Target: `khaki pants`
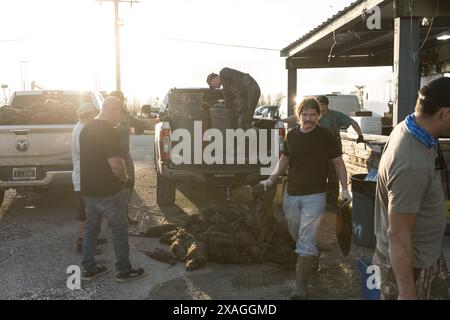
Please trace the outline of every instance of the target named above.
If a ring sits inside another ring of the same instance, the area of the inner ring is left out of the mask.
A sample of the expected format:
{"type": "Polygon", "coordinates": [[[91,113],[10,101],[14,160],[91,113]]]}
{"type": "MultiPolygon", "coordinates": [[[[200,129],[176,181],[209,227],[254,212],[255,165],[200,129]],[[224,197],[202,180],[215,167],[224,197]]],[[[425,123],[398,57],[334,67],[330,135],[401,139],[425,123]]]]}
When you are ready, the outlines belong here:
{"type": "MultiPolygon", "coordinates": [[[[414,268],[414,278],[417,290],[417,298],[420,300],[445,300],[449,299],[449,289],[447,276],[448,272],[447,266],[445,258],[441,255],[438,259],[435,264],[427,268],[414,268]]],[[[385,262],[387,258],[383,258],[380,253],[376,251],[373,257],[373,264],[378,266],[380,269],[380,278],[381,300],[396,300],[399,294],[394,272],[391,266],[385,262]]]]}

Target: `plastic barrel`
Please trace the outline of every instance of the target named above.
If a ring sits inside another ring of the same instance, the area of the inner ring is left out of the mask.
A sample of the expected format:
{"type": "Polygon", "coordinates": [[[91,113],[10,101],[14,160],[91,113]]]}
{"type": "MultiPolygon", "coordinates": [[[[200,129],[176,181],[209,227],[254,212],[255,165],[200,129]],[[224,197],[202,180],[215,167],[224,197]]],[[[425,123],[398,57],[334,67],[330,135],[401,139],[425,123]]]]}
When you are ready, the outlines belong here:
{"type": "Polygon", "coordinates": [[[215,105],[210,109],[211,127],[221,130],[224,134],[226,129],[235,129],[237,126],[237,121],[238,115],[236,109],[226,109],[223,104],[219,103],[215,105]]]}
{"type": "Polygon", "coordinates": [[[375,198],[376,182],[372,181],[363,181],[367,174],[356,174],[351,177],[353,200],[352,222],[353,228],[352,238],[354,243],[365,247],[374,248],[376,245],[376,238],[374,232],[374,218],[375,198]]]}

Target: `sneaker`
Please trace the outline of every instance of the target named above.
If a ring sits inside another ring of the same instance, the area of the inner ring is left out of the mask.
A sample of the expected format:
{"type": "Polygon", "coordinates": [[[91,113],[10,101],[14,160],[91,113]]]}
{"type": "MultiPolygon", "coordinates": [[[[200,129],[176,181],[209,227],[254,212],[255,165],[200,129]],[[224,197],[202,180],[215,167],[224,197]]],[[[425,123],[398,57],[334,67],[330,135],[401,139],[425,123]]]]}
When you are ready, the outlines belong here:
{"type": "Polygon", "coordinates": [[[107,273],[108,269],[106,266],[101,265],[97,264],[97,267],[95,272],[83,271],[82,280],[88,281],[99,277],[107,273]]]}
{"type": "MultiPolygon", "coordinates": [[[[76,246],[76,253],[80,255],[82,254],[82,241],[78,240],[76,246]]],[[[102,254],[102,250],[98,248],[97,247],[94,251],[94,255],[98,255],[102,254]]]]}
{"type": "Polygon", "coordinates": [[[127,272],[118,273],[116,277],[116,281],[120,283],[124,283],[132,280],[139,279],[143,278],[146,275],[142,267],[137,269],[131,269],[127,272]]]}

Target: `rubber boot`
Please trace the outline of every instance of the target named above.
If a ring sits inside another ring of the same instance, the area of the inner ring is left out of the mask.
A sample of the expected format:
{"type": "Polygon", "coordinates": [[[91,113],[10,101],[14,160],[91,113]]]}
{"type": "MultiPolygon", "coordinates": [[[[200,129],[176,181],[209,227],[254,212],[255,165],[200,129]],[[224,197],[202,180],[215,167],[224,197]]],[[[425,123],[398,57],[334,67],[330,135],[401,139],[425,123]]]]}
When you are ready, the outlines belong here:
{"type": "Polygon", "coordinates": [[[292,295],[291,294],[291,299],[296,300],[304,300],[308,298],[308,291],[307,289],[308,283],[313,273],[313,268],[317,258],[316,256],[312,256],[308,257],[298,256],[297,259],[296,273],[297,271],[296,287],[292,295]]]}

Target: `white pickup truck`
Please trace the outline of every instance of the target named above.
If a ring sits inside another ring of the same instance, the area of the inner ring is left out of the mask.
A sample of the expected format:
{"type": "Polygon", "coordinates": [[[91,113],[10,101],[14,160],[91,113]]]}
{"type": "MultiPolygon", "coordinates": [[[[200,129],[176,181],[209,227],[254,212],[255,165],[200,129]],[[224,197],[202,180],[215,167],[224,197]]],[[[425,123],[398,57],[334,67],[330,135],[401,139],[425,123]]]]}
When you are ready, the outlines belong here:
{"type": "Polygon", "coordinates": [[[9,189],[24,190],[46,190],[58,185],[71,183],[72,164],[71,153],[71,136],[73,128],[77,121],[76,111],[83,102],[92,102],[99,110],[102,101],[99,95],[91,91],[32,90],[31,90],[29,91],[17,91],[13,93],[7,106],[0,106],[0,206],[3,200],[5,191],[9,189]]]}

